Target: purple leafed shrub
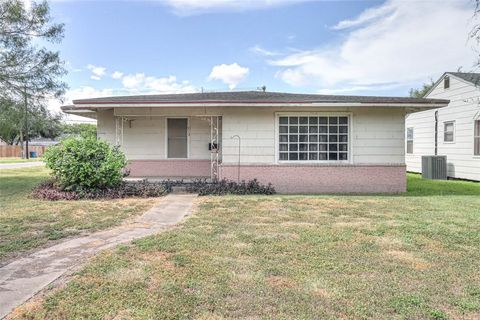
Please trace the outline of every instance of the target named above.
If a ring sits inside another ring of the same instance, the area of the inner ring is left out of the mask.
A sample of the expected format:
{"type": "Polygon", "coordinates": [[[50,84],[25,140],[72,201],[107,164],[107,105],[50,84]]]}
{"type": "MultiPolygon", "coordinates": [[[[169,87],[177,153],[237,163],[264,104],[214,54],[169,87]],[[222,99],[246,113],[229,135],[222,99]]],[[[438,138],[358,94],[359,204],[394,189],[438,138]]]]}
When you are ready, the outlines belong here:
{"type": "Polygon", "coordinates": [[[141,197],[145,198],[150,197],[157,197],[165,195],[169,192],[171,187],[162,183],[154,183],[143,180],[139,182],[122,182],[115,187],[90,190],[78,190],[72,191],[63,190],[56,184],[54,180],[47,180],[35,188],[31,194],[33,198],[52,201],[63,200],[96,199],[109,199],[133,197],[141,197]]]}
{"type": "Polygon", "coordinates": [[[243,181],[239,183],[231,181],[226,180],[222,180],[212,183],[210,183],[204,180],[195,180],[192,184],[187,186],[187,191],[201,195],[223,195],[230,194],[243,195],[256,194],[271,195],[276,193],[275,189],[271,184],[265,185],[261,184],[258,180],[254,179],[249,181],[243,181]]]}

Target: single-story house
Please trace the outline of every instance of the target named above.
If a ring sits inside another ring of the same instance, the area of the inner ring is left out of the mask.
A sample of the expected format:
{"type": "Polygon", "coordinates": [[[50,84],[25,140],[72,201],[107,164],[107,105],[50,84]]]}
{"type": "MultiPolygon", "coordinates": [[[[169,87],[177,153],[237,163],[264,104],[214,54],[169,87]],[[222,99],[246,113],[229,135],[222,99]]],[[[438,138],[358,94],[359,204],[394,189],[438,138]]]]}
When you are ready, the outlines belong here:
{"type": "Polygon", "coordinates": [[[421,172],[421,157],[428,155],[443,155],[447,157],[447,177],[480,181],[480,73],[446,72],[437,80],[426,94],[425,98],[446,99],[450,100],[449,105],[443,108],[428,110],[408,115],[406,119],[407,137],[406,163],[408,171],[421,172]]]}
{"type": "Polygon", "coordinates": [[[130,173],[132,177],[197,178],[226,179],[236,181],[256,179],[263,183],[272,183],[279,193],[349,193],[402,192],[406,190],[405,146],[405,117],[407,113],[443,107],[448,104],[448,100],[394,97],[350,96],[282,93],[255,91],[127,96],[75,100],[73,105],[63,107],[64,112],[96,118],[98,137],[120,147],[125,153],[130,162],[130,173]]]}

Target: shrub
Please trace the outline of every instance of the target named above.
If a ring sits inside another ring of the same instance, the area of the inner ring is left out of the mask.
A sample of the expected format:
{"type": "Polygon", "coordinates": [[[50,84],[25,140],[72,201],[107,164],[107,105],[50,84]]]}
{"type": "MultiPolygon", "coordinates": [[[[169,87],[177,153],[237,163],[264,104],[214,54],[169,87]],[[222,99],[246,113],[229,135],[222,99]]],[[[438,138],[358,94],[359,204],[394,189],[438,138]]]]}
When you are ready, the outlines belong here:
{"type": "Polygon", "coordinates": [[[97,199],[110,199],[132,197],[141,197],[145,198],[150,197],[157,197],[162,196],[169,192],[170,188],[163,183],[153,183],[143,180],[140,182],[122,182],[118,185],[111,188],[97,189],[88,191],[82,190],[71,190],[67,191],[61,189],[56,185],[54,180],[47,180],[35,188],[31,194],[33,198],[52,201],[63,200],[97,199]]]}
{"type": "Polygon", "coordinates": [[[243,181],[239,183],[231,181],[225,180],[221,180],[217,182],[210,183],[205,180],[195,180],[192,184],[187,186],[187,191],[197,193],[200,195],[218,195],[235,194],[239,195],[256,194],[260,194],[269,195],[277,193],[274,188],[270,183],[267,185],[263,185],[257,180],[255,179],[248,182],[243,181]]]}
{"type": "Polygon", "coordinates": [[[62,141],[58,145],[48,148],[44,156],[47,167],[51,169],[52,173],[61,189],[66,191],[75,190],[89,191],[107,188],[112,188],[118,186],[125,175],[124,169],[127,163],[125,156],[117,147],[111,147],[107,142],[91,137],[72,137],[62,141]]]}

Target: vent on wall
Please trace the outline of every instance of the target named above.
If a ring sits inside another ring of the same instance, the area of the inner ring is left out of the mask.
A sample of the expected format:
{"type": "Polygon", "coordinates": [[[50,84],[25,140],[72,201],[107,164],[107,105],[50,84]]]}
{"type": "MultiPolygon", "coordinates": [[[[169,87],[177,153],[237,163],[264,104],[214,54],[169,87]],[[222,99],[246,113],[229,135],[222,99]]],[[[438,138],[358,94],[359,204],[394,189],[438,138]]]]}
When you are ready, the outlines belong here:
{"type": "Polygon", "coordinates": [[[422,156],[422,178],[426,179],[447,180],[447,156],[422,156]]]}

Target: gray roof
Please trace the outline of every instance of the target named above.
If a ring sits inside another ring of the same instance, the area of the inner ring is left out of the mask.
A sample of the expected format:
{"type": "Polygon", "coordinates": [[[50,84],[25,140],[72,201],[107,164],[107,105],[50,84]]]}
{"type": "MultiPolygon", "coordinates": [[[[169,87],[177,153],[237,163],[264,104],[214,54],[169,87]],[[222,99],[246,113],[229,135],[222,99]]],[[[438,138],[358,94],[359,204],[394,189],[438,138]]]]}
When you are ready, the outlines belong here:
{"type": "Polygon", "coordinates": [[[391,104],[448,104],[449,100],[400,97],[362,96],[333,95],[305,94],[255,91],[229,91],[227,92],[189,93],[173,94],[146,95],[126,96],[120,96],[75,100],[72,102],[76,105],[89,104],[120,104],[124,103],[131,104],[158,103],[223,103],[325,103],[344,103],[391,104]]]}
{"type": "Polygon", "coordinates": [[[453,72],[448,72],[445,74],[449,74],[462,79],[475,85],[479,85],[480,83],[480,73],[471,73],[453,72]]]}

